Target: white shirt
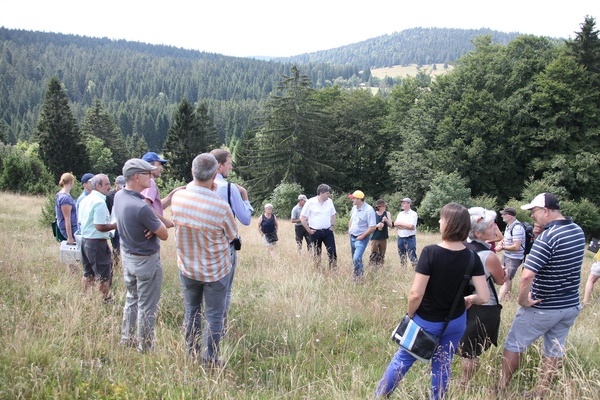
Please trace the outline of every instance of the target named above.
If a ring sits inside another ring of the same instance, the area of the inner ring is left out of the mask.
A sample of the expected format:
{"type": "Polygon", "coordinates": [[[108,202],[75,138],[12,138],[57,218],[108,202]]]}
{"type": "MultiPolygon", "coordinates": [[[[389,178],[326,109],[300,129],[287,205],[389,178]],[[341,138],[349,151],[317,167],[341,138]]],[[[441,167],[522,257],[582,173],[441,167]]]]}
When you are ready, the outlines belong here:
{"type": "Polygon", "coordinates": [[[398,229],[398,237],[403,237],[403,238],[415,235],[416,233],[416,229],[418,218],[418,214],[414,210],[410,209],[407,211],[400,211],[395,221],[396,222],[400,222],[405,224],[409,224],[414,226],[414,230],[402,229],[398,229]]]}
{"type": "Polygon", "coordinates": [[[336,214],[336,211],[333,203],[331,199],[328,199],[322,203],[319,200],[317,196],[307,200],[301,212],[301,217],[306,217],[309,227],[313,229],[327,229],[331,227],[331,217],[336,214]]]}

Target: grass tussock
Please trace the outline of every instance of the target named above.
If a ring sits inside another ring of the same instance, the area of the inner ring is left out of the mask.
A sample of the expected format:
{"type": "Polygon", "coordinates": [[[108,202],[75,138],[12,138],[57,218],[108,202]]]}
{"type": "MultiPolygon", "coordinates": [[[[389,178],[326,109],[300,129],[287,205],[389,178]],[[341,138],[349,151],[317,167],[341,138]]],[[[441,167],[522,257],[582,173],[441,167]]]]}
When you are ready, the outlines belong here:
{"type": "MultiPolygon", "coordinates": [[[[400,269],[394,238],[390,238],[385,266],[377,270],[368,268],[364,283],[353,284],[348,240],[344,235],[336,235],[340,267],[334,272],[317,270],[308,254],[296,251],[291,222],[280,220],[280,240],[272,256],[263,246],[254,221],[252,226],[240,228],[244,240],[236,277],[229,332],[223,343],[222,356],[228,365],[220,371],[206,371],[186,357],[182,332],[183,310],[172,230],[170,240],[163,244],[161,254],[165,273],[158,321],[156,351],[143,355],[118,345],[124,293],[120,269],[116,269],[112,288],[115,304],[103,304],[98,293],[82,296],[80,274],[70,272],[68,266],[59,262],[58,247],[48,227],[40,227],[37,221],[44,199],[0,193],[0,225],[4,228],[0,240],[0,347],[0,399],[58,398],[79,399],[274,399],[372,399],[376,384],[396,349],[387,336],[406,310],[406,298],[413,276],[412,270],[400,269]]],[[[554,399],[597,399],[600,391],[600,362],[597,323],[600,303],[595,301],[582,311],[569,335],[567,356],[552,390],[554,399]]],[[[448,399],[489,398],[499,370],[501,348],[493,348],[482,356],[480,369],[467,389],[452,384],[448,399]]],[[[417,362],[396,391],[393,398],[427,398],[429,383],[428,366],[417,362]]],[[[515,395],[532,387],[537,379],[541,348],[537,345],[529,349],[521,369],[513,380],[510,390],[515,395]]],[[[517,307],[514,297],[504,302],[501,340],[505,337],[517,307]]],[[[436,234],[418,234],[418,249],[439,239],[436,234]]],[[[582,286],[589,272],[592,257],[588,253],[583,269],[582,286]]],[[[454,361],[453,376],[460,376],[459,361],[454,361]]]]}

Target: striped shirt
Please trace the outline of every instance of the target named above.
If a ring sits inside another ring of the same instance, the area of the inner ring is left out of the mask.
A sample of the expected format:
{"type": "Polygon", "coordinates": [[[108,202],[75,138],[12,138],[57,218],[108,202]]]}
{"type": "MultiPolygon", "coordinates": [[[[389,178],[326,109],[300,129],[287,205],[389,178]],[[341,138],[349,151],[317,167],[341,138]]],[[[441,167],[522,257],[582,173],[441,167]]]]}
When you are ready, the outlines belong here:
{"type": "Polygon", "coordinates": [[[235,220],[229,205],[214,192],[206,188],[198,186],[191,183],[187,185],[186,189],[177,191],[173,196],[171,206],[175,231],[175,237],[178,267],[183,275],[191,279],[204,282],[215,282],[230,274],[232,264],[229,249],[230,242],[236,237],[237,231],[235,220]]]}
{"type": "Polygon", "coordinates": [[[580,301],[579,290],[581,278],[581,272],[586,242],[582,229],[570,219],[551,221],[534,242],[531,252],[526,258],[524,267],[536,274],[532,284],[531,291],[533,299],[541,299],[542,301],[532,307],[540,309],[563,309],[578,306],[580,301]]]}

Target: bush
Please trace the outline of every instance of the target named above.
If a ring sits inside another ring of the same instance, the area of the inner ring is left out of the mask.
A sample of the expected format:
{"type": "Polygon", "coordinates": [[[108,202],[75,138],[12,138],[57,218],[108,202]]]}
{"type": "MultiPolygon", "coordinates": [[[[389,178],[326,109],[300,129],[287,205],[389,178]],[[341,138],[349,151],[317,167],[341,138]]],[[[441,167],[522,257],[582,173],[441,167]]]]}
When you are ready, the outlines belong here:
{"type": "Polygon", "coordinates": [[[568,201],[568,200],[560,202],[562,213],[565,217],[570,217],[583,229],[586,234],[586,238],[597,237],[600,235],[600,214],[598,206],[587,199],[583,199],[578,202],[568,201]]]}
{"type": "Polygon", "coordinates": [[[422,218],[426,226],[430,228],[436,227],[439,219],[439,212],[443,206],[451,202],[455,202],[463,205],[466,207],[471,207],[471,190],[467,185],[467,181],[456,172],[449,173],[440,172],[433,179],[429,190],[426,194],[419,208],[419,217],[422,218]]]}
{"type": "MultiPolygon", "coordinates": [[[[270,198],[267,202],[273,204],[274,209],[273,213],[277,215],[279,219],[290,219],[292,208],[298,203],[298,195],[304,194],[304,190],[302,186],[296,183],[281,182],[273,191],[270,198]]],[[[263,204],[260,211],[262,213],[263,204]]]]}
{"type": "Polygon", "coordinates": [[[37,154],[32,148],[33,145],[29,146],[20,144],[16,146],[3,146],[0,150],[0,190],[4,190],[24,194],[40,195],[50,192],[54,186],[54,179],[45,166],[37,154]]]}

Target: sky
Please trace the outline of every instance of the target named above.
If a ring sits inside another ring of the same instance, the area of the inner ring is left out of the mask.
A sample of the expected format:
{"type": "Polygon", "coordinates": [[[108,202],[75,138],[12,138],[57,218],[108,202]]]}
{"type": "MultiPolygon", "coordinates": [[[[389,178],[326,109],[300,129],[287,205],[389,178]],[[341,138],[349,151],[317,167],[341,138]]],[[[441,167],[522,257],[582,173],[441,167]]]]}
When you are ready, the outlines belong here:
{"type": "Polygon", "coordinates": [[[164,2],[132,0],[111,0],[97,1],[75,0],[0,0],[0,25],[6,28],[59,33],[161,44],[227,55],[244,57],[253,56],[283,57],[335,48],[411,28],[424,27],[472,29],[487,28],[504,32],[514,32],[563,38],[573,38],[587,14],[597,19],[596,29],[600,29],[600,1],[576,0],[560,3],[556,0],[503,0],[491,2],[483,0],[431,0],[427,1],[383,0],[350,1],[334,0],[310,0],[287,2],[283,0],[171,0],[164,2]]]}

